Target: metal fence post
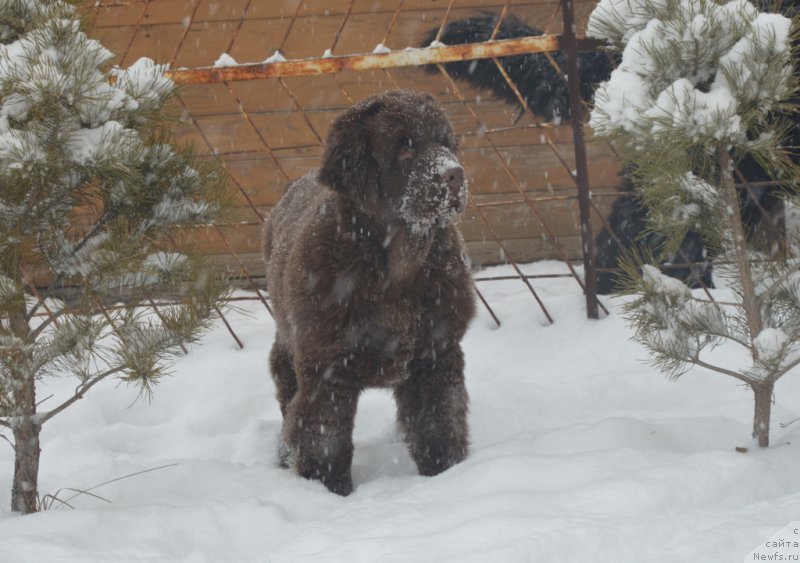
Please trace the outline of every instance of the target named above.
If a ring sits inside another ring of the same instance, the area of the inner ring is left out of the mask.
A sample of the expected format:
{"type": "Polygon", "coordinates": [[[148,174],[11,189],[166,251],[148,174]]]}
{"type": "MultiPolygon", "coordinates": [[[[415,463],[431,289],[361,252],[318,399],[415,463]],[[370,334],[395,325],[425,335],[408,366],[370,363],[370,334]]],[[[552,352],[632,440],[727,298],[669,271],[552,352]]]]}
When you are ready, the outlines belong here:
{"type": "Polygon", "coordinates": [[[563,30],[561,37],[562,49],[567,53],[567,76],[571,113],[571,123],[573,132],[576,166],[575,174],[578,187],[580,218],[581,240],[584,268],[587,316],[592,319],[599,319],[596,277],[594,263],[594,245],[590,211],[590,192],[586,152],[583,128],[584,124],[583,104],[580,94],[580,80],[578,60],[578,51],[573,4],[573,0],[562,0],[563,30]]]}

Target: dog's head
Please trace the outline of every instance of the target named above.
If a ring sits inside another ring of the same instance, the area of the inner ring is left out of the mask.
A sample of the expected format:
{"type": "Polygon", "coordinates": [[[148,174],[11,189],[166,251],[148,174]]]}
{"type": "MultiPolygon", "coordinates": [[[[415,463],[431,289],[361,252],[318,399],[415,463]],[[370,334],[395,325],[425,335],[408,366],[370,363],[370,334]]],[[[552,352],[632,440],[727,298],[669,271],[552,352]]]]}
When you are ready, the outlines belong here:
{"type": "Polygon", "coordinates": [[[467,195],[464,172],[456,156],[456,142],[449,120],[431,95],[405,91],[392,91],[365,99],[339,116],[332,125],[319,175],[320,180],[353,202],[364,212],[383,221],[401,221],[414,230],[421,231],[453,222],[466,207],[467,195]]]}

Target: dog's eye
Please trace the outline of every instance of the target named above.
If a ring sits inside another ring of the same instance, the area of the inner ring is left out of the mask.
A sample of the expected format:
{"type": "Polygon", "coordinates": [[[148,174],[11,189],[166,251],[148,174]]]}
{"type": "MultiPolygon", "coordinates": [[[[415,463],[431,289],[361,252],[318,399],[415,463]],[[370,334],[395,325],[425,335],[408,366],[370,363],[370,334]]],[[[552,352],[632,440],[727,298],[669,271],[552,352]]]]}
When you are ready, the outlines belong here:
{"type": "Polygon", "coordinates": [[[398,145],[397,158],[398,161],[404,161],[413,156],[413,141],[407,137],[403,137],[398,145]]]}

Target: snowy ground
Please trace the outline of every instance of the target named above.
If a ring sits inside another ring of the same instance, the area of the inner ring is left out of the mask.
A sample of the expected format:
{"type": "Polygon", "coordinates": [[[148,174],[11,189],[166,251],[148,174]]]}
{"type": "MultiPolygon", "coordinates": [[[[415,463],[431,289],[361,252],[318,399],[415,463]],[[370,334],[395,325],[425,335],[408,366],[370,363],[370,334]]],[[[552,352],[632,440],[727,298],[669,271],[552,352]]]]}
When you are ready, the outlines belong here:
{"type": "MultiPolygon", "coordinates": [[[[205,562],[324,561],[739,562],[770,535],[800,516],[800,422],[783,429],[779,424],[800,417],[800,374],[790,374],[777,384],[771,450],[736,453],[735,446],[748,446],[753,396],[733,379],[697,370],[672,383],[643,363],[644,350],[628,340],[630,334],[619,314],[620,299],[607,300],[613,314],[599,322],[584,319],[583,298],[573,280],[553,279],[534,282],[557,321],[548,327],[525,286],[518,281],[484,283],[480,286],[504,323],[497,331],[482,308],[465,340],[473,449],[468,460],[435,478],[420,478],[396,434],[392,399],[387,392],[369,391],[361,401],[355,435],[354,494],[344,499],[276,467],[275,450],[281,420],[265,365],[274,326],[260,302],[250,300],[228,316],[246,346],[241,352],[221,325],[177,365],[175,375],[161,383],[151,403],[136,400],[135,390],[109,382],[51,421],[44,431],[40,492],[54,494],[74,505],[20,518],[7,512],[13,461],[11,447],[0,448],[0,562],[205,562]],[[74,498],[70,489],[86,490],[113,478],[170,465],[92,489],[109,503],[85,494],[74,498]]],[[[39,396],[67,393],[74,381],[52,379],[39,396]]],[[[563,269],[551,262],[527,267],[538,272],[563,269]]]]}

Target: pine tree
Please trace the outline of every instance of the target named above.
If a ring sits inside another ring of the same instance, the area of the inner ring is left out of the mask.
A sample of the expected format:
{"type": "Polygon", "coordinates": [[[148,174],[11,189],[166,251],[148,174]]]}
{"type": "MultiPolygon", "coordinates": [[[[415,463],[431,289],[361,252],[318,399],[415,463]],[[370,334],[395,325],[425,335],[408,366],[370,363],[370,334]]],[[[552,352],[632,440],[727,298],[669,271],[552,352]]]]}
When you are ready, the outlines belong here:
{"type": "Polygon", "coordinates": [[[760,447],[768,447],[771,404],[775,381],[800,364],[800,274],[797,259],[753,260],[747,247],[732,167],[748,154],[777,179],[798,177],[783,141],[792,124],[790,100],[797,90],[793,70],[792,21],[778,14],[762,13],[745,0],[718,3],[711,0],[602,0],[589,19],[589,34],[606,39],[622,57],[620,67],[598,89],[590,122],[595,134],[609,138],[635,174],[642,202],[651,210],[652,228],[668,236],[666,254],[674,252],[689,229],[698,231],[714,246],[716,275],[727,280],[736,297],[733,305],[711,301],[651,266],[630,269],[638,296],[626,306],[626,315],[634,330],[634,338],[647,348],[654,366],[675,378],[697,365],[735,378],[752,388],[755,398],[753,433],[760,447]],[[709,353],[724,341],[745,350],[744,360],[709,353]]]}
{"type": "Polygon", "coordinates": [[[190,244],[178,245],[179,227],[211,222],[221,207],[224,178],[187,150],[168,145],[163,110],[174,84],[163,76],[164,68],[144,58],[125,70],[110,68],[111,52],[84,34],[75,6],[60,0],[1,0],[0,5],[0,424],[13,432],[15,455],[12,509],[26,514],[37,510],[38,487],[39,435],[42,425],[84,396],[91,387],[112,375],[139,386],[146,394],[169,367],[169,360],[185,343],[193,341],[210,322],[223,291],[220,282],[204,273],[200,260],[184,251],[190,244]],[[75,394],[57,405],[37,404],[35,383],[45,376],[70,375],[78,379],[75,394]],[[155,290],[170,291],[172,301],[153,310],[155,290]]]}

